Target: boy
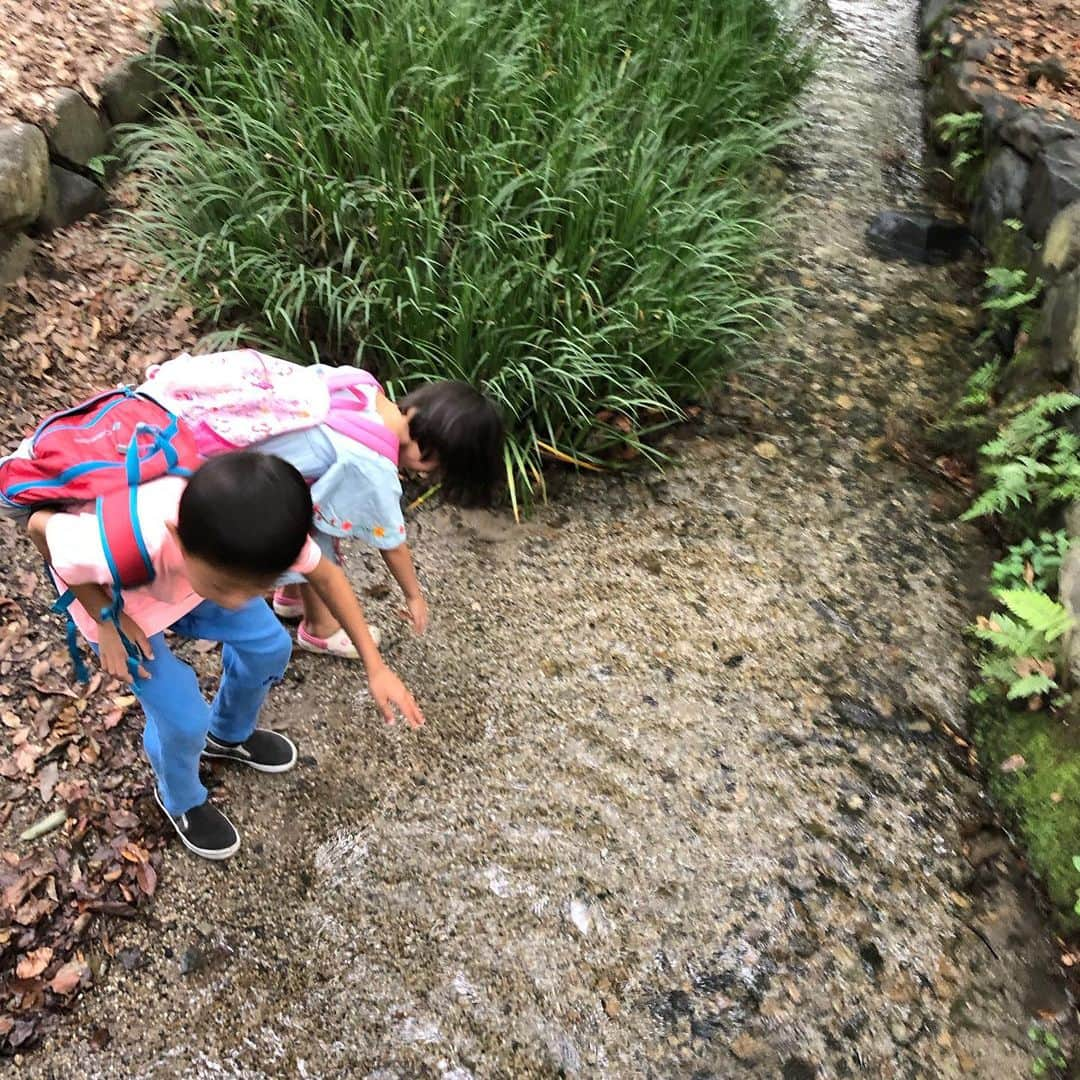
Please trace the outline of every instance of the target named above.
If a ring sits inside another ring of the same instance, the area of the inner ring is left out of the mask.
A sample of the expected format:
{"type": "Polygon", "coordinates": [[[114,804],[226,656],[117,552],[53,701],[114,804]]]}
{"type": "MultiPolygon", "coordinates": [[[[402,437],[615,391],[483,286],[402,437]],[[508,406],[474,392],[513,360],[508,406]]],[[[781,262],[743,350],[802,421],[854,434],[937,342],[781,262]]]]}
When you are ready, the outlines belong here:
{"type": "Polygon", "coordinates": [[[151,584],[124,592],[120,626],[95,616],[112,602],[106,585],[112,578],[94,513],[36,511],[27,524],[32,539],[61,585],[75,593],[70,612],[108,673],[131,684],[146,714],[143,742],[157,781],[156,797],[188,850],[208,859],[226,859],[239,848],[239,834],[227,817],[210,804],[198,774],[199,756],[226,758],[265,772],[284,772],[296,764],[296,747],[283,735],[256,727],[257,716],[270,686],[281,678],[291,654],[291,640],[262,598],[284,571],[302,572],[348,633],[365,664],[372,696],[387,722],[393,723],[395,706],[413,727],[424,722],[419,708],[400,680],[383,662],[343,571],[324,557],[309,536],[314,512],[308,487],[295,468],[273,456],[243,452],[219,456],[198,469],[190,480],[166,477],[135,488],[138,524],[156,574],[151,584]],[[163,633],[170,628],[179,635],[223,642],[223,670],[220,688],[211,706],[202,697],[194,671],[170,652],[163,633]],[[121,633],[142,655],[134,677],[121,633]]]}

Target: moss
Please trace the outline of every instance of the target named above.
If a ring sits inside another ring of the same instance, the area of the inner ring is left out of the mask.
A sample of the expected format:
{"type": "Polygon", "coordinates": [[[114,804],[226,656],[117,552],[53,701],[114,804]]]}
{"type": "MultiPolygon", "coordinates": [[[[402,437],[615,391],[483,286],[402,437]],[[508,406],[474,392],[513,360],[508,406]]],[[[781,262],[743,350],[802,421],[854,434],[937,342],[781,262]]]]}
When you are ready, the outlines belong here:
{"type": "Polygon", "coordinates": [[[1003,706],[987,707],[976,721],[976,742],[982,763],[987,770],[992,794],[1009,816],[1026,851],[1032,869],[1045,884],[1049,897],[1061,914],[1063,923],[1073,929],[1080,928],[1080,921],[1073,913],[1080,877],[1071,860],[1080,852],[1080,709],[1060,713],[1018,711],[1003,706]],[[1018,771],[1003,773],[1000,765],[1015,754],[1023,757],[1025,764],[1018,771]]]}

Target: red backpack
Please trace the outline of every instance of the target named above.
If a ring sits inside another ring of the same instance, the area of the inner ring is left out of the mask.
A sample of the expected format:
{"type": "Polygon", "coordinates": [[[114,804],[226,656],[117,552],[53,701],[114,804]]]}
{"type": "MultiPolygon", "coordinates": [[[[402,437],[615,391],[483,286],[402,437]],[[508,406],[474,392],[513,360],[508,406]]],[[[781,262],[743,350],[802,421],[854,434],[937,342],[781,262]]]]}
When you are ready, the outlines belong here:
{"type": "MultiPolygon", "coordinates": [[[[23,517],[40,508],[59,508],[94,501],[106,557],[113,580],[114,603],[102,615],[118,621],[122,603],[121,590],[147,584],[155,576],[151,560],[143,540],[136,513],[135,490],[140,485],[167,475],[188,476],[202,462],[190,431],[179,418],[146,395],[129,388],[108,391],[45,419],[14,454],[0,461],[0,516],[23,517]]],[[[66,611],[73,599],[70,591],[58,599],[55,610],[66,611]]],[[[85,670],[73,652],[80,678],[85,670]]],[[[74,629],[69,625],[69,641],[74,642],[74,629]]]]}

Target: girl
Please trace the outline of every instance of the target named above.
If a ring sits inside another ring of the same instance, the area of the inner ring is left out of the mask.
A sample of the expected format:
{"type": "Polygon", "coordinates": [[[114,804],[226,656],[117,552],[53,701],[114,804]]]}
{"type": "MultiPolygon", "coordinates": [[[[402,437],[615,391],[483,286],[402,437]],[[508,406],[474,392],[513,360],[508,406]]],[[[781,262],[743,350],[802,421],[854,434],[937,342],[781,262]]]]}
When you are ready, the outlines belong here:
{"type": "MultiPolygon", "coordinates": [[[[201,452],[206,456],[246,448],[278,456],[296,467],[311,486],[315,512],[315,540],[326,557],[340,563],[336,544],[343,538],[360,537],[375,545],[402,591],[407,609],[401,613],[421,635],[428,625],[428,609],[410,555],[400,503],[399,469],[439,483],[444,499],[462,506],[489,502],[502,474],[503,423],[493,403],[464,382],[444,381],[425,384],[394,404],[368,372],[355,368],[306,367],[247,349],[197,356],[184,355],[149,369],[142,390],[185,419],[194,431],[201,452]]],[[[296,642],[307,651],[350,658],[359,654],[328,608],[299,574],[283,577],[273,599],[274,610],[284,618],[301,617],[296,642]]]]}

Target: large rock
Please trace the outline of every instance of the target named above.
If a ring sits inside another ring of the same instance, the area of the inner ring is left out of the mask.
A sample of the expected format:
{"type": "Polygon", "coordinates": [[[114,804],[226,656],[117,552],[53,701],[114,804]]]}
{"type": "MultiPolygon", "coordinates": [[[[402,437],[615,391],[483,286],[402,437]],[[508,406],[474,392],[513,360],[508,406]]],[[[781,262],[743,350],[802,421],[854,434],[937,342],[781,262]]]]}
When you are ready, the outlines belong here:
{"type": "Polygon", "coordinates": [[[46,232],[65,227],[86,216],[104,209],[107,201],[104,191],[94,183],[83,176],[53,164],[49,171],[49,187],[47,197],[36,227],[46,232]]]}
{"type": "Polygon", "coordinates": [[[9,229],[32,222],[38,215],[45,199],[48,175],[48,150],[45,138],[39,129],[31,125],[16,122],[0,125],[0,229],[9,229]]]}
{"type": "Polygon", "coordinates": [[[920,18],[920,43],[923,48],[928,47],[933,32],[939,28],[954,6],[954,0],[925,0],[921,7],[920,18]]]}
{"type": "Polygon", "coordinates": [[[1068,273],[1080,265],[1080,200],[1068,206],[1054,217],[1048,228],[1041,253],[1040,266],[1040,276],[1052,278],[1068,273]]]}
{"type": "Polygon", "coordinates": [[[33,243],[28,236],[20,232],[0,235],[0,286],[7,285],[24,274],[33,251],[33,243]]]}
{"type": "MultiPolygon", "coordinates": [[[[984,84],[980,65],[969,61],[950,63],[942,67],[932,79],[926,96],[926,112],[929,117],[935,118],[951,113],[961,114],[981,110],[982,99],[990,92],[989,84],[984,84]]],[[[936,123],[931,128],[932,139],[938,147],[945,147],[936,123]]]]}
{"type": "Polygon", "coordinates": [[[879,256],[889,259],[903,259],[914,263],[937,264],[955,260],[972,250],[973,242],[971,235],[963,225],[916,211],[887,210],[878,214],[867,227],[866,236],[868,244],[879,256]]]}
{"type": "MultiPolygon", "coordinates": [[[[1071,548],[1063,560],[1059,572],[1059,593],[1060,601],[1075,621],[1076,627],[1065,635],[1063,643],[1067,684],[1073,688],[1080,684],[1080,544],[1071,548]]],[[[1076,503],[1068,514],[1069,534],[1075,539],[1079,538],[1076,529],[1076,503]]]]}
{"type": "Polygon", "coordinates": [[[1067,139],[1052,144],[1041,153],[1032,167],[1024,197],[1026,208],[1024,220],[1033,238],[1041,241],[1055,216],[1080,197],[1080,140],[1067,139]]]}
{"type": "Polygon", "coordinates": [[[976,234],[985,241],[990,239],[1003,221],[1010,219],[1021,219],[1024,207],[1023,198],[1029,174],[1029,165],[1023,157],[1008,146],[1002,146],[990,153],[973,210],[972,221],[976,234]]]}
{"type": "Polygon", "coordinates": [[[50,102],[48,119],[45,129],[46,136],[52,156],[74,165],[85,166],[94,158],[104,154],[107,150],[108,140],[106,129],[99,114],[77,91],[68,89],[58,92],[50,102]]]}
{"type": "Polygon", "coordinates": [[[1075,270],[1061,278],[1048,289],[1033,334],[1037,342],[1046,342],[1049,350],[1051,371],[1062,374],[1071,373],[1071,384],[1074,389],[1080,389],[1080,270],[1075,270]]]}
{"type": "Polygon", "coordinates": [[[131,57],[112,70],[106,77],[101,87],[103,103],[112,124],[132,123],[144,118],[156,102],[163,96],[165,85],[154,64],[158,58],[175,58],[177,51],[176,44],[167,38],[160,38],[154,47],[153,54],[131,57]]]}
{"type": "Polygon", "coordinates": [[[1049,147],[1064,140],[1080,136],[1080,126],[1050,119],[1036,109],[1019,107],[995,128],[996,137],[1030,160],[1034,160],[1049,147]]]}

